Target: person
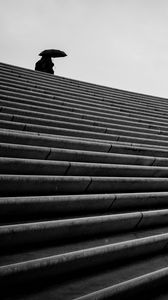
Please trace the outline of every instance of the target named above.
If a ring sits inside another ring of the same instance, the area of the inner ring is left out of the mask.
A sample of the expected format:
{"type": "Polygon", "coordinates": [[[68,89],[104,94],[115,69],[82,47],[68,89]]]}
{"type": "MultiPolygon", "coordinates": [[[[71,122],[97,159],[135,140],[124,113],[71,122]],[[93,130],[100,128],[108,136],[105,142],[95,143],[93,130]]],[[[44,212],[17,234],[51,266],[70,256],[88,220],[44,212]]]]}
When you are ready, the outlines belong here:
{"type": "Polygon", "coordinates": [[[55,65],[53,63],[50,56],[42,56],[40,60],[36,62],[35,66],[35,70],[48,73],[53,74],[54,74],[53,66],[55,65]]]}

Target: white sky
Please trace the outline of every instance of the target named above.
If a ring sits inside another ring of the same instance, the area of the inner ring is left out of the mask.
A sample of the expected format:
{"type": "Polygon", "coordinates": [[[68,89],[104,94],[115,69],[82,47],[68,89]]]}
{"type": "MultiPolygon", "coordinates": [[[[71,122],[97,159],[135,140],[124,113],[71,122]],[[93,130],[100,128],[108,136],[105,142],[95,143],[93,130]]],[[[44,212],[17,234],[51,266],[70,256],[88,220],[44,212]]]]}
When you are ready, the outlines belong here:
{"type": "Polygon", "coordinates": [[[113,87],[161,96],[168,97],[168,0],[0,0],[0,61],[2,62],[33,69],[35,63],[39,58],[38,53],[45,49],[53,48],[65,51],[69,57],[58,59],[53,59],[56,67],[55,74],[67,77],[96,83],[113,87]]]}

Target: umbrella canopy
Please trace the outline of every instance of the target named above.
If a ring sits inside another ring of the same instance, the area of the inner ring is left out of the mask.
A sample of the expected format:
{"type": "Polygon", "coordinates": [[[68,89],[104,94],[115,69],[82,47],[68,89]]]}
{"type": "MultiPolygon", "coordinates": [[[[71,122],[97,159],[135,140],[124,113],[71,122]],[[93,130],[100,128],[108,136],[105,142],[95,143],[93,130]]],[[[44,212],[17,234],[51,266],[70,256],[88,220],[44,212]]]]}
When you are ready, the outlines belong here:
{"type": "Polygon", "coordinates": [[[55,58],[56,57],[64,57],[68,55],[64,52],[60,50],[52,49],[47,49],[49,50],[45,50],[40,53],[39,56],[47,56],[55,58]]]}

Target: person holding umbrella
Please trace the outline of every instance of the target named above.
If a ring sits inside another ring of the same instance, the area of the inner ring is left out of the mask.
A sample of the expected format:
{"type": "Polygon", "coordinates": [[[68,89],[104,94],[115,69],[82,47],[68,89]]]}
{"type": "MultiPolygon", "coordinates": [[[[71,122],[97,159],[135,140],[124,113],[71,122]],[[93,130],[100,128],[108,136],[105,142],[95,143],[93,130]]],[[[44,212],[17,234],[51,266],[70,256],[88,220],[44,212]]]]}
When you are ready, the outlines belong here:
{"type": "Polygon", "coordinates": [[[67,56],[65,52],[59,50],[53,49],[48,49],[50,50],[45,50],[40,53],[39,55],[42,56],[40,60],[36,62],[35,66],[35,70],[38,71],[44,72],[52,74],[54,74],[53,65],[54,67],[53,61],[52,63],[51,57],[63,57],[67,56]]]}
{"type": "Polygon", "coordinates": [[[38,71],[44,72],[52,74],[54,74],[54,72],[53,68],[54,64],[51,59],[51,57],[47,56],[42,56],[40,60],[36,62],[35,66],[35,70],[38,71]]]}

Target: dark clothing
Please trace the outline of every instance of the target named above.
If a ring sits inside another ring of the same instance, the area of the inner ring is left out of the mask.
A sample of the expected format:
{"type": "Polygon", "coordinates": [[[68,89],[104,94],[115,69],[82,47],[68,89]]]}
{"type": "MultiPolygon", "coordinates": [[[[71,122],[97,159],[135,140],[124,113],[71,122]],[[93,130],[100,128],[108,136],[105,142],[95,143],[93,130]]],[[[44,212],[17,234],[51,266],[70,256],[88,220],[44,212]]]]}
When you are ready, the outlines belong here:
{"type": "Polygon", "coordinates": [[[54,67],[54,65],[50,57],[47,57],[45,56],[41,58],[35,65],[35,70],[48,73],[53,74],[54,74],[53,65],[54,67]]]}

